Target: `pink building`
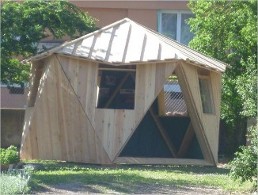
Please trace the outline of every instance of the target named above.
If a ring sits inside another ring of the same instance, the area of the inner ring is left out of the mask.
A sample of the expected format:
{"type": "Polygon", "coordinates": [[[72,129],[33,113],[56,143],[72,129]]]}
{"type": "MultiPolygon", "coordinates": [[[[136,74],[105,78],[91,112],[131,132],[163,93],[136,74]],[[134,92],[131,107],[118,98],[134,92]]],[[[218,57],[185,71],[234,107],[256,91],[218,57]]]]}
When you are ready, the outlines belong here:
{"type": "Polygon", "coordinates": [[[124,18],[126,17],[131,19],[143,25],[168,36],[182,43],[187,45],[194,35],[190,32],[189,27],[185,20],[193,16],[193,15],[187,6],[188,1],[171,1],[158,0],[154,1],[70,1],[81,9],[87,12],[92,16],[97,19],[97,26],[102,27],[124,18]]]}

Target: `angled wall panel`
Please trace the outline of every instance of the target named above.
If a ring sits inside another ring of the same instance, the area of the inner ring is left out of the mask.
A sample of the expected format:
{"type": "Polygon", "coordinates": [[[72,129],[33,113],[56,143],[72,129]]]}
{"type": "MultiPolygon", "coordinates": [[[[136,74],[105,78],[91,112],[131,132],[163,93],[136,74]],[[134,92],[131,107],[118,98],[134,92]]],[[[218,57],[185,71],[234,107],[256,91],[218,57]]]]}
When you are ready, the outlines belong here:
{"type": "Polygon", "coordinates": [[[78,98],[84,110],[92,124],[93,126],[94,124],[95,117],[96,99],[96,94],[98,93],[95,93],[97,85],[98,66],[97,63],[89,61],[66,57],[67,56],[57,56],[57,58],[64,72],[68,79],[78,98]]]}
{"type": "Polygon", "coordinates": [[[184,97],[186,97],[185,99],[188,110],[192,123],[194,129],[203,154],[206,161],[210,163],[215,164],[214,157],[214,155],[211,150],[207,137],[205,130],[204,131],[205,128],[201,112],[202,112],[201,101],[201,99],[199,91],[199,84],[197,71],[196,67],[187,65],[187,64],[182,63],[181,65],[177,67],[176,72],[184,97]]]}
{"type": "Polygon", "coordinates": [[[159,63],[157,64],[145,64],[137,65],[136,79],[135,102],[135,107],[134,112],[132,118],[132,122],[127,131],[129,136],[121,142],[120,148],[116,150],[116,157],[118,157],[140,123],[144,117],[154,101],[157,97],[160,92],[163,88],[163,86],[166,80],[173,72],[178,64],[172,63],[159,63]]]}
{"type": "Polygon", "coordinates": [[[37,109],[38,105],[36,102],[41,98],[42,91],[44,87],[47,77],[49,69],[49,61],[50,60],[46,59],[44,60],[36,61],[35,63],[31,65],[30,85],[30,89],[29,91],[27,100],[28,100],[27,106],[28,106],[25,112],[24,124],[22,136],[21,147],[21,158],[28,159],[37,158],[39,153],[38,148],[36,133],[35,131],[31,131],[31,129],[35,129],[35,117],[34,113],[37,109]]]}
{"type": "Polygon", "coordinates": [[[221,85],[221,73],[215,72],[211,72],[210,75],[211,87],[211,91],[214,107],[214,113],[212,114],[204,114],[202,115],[203,121],[205,128],[206,134],[209,142],[216,162],[218,162],[218,151],[219,137],[219,133],[220,113],[220,109],[221,85]]]}
{"type": "Polygon", "coordinates": [[[73,88],[92,124],[95,129],[97,134],[102,141],[102,143],[110,158],[112,161],[116,156],[135,129],[158,94],[161,90],[166,79],[175,69],[176,64],[162,63],[156,65],[155,63],[138,65],[137,68],[136,79],[135,106],[135,110],[124,110],[102,109],[97,109],[96,106],[97,83],[98,67],[96,63],[78,59],[74,59],[63,56],[58,56],[58,59],[73,88]],[[157,73],[158,77],[154,77],[157,73]]]}
{"type": "MultiPolygon", "coordinates": [[[[65,76],[55,56],[51,58],[51,63],[46,82],[45,84],[40,98],[37,102],[37,108],[34,112],[34,116],[30,122],[32,123],[28,136],[32,138],[35,134],[36,139],[36,143],[31,143],[32,148],[38,147],[38,153],[34,158],[34,153],[31,158],[64,160],[77,162],[100,163],[111,163],[100,141],[87,118],[68,80],[65,76]]],[[[30,139],[31,142],[34,139],[30,139]]]]}

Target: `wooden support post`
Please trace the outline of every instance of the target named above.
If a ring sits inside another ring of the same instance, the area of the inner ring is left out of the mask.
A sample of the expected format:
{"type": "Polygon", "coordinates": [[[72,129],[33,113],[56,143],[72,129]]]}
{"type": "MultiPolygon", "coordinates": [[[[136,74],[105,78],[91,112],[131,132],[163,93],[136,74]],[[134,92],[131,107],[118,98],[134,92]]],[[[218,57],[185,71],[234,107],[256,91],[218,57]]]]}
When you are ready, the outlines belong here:
{"type": "Polygon", "coordinates": [[[165,103],[164,90],[161,90],[161,91],[158,96],[158,108],[159,116],[164,116],[166,114],[165,111],[165,103]]]}
{"type": "Polygon", "coordinates": [[[191,122],[190,122],[186,132],[180,146],[179,150],[177,154],[179,158],[180,158],[184,157],[187,151],[188,150],[193,139],[195,134],[191,122]]]}
{"type": "Polygon", "coordinates": [[[111,96],[106,103],[104,107],[104,108],[108,108],[108,107],[111,103],[117,94],[118,92],[126,81],[130,75],[132,73],[127,73],[121,81],[120,83],[115,89],[111,96]]]}
{"type": "Polygon", "coordinates": [[[29,88],[30,94],[28,98],[28,104],[27,102],[28,107],[33,107],[35,103],[41,78],[45,70],[46,66],[47,65],[44,65],[42,61],[38,61],[40,62],[33,62],[36,63],[32,65],[31,74],[32,74],[30,79],[30,90],[29,88]],[[31,84],[32,82],[33,84],[32,86],[31,84]]]}
{"type": "Polygon", "coordinates": [[[177,152],[175,147],[169,138],[169,137],[166,131],[163,127],[158,118],[154,113],[151,107],[149,110],[149,111],[155,122],[155,123],[157,126],[163,138],[171,153],[176,159],[177,157],[177,152]]]}

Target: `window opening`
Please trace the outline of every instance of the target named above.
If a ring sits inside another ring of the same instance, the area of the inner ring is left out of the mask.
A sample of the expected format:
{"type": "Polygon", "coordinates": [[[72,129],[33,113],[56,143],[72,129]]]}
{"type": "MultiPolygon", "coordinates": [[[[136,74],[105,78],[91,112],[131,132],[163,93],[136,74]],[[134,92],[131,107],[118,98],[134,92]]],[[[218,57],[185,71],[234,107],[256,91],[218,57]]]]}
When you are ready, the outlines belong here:
{"type": "Polygon", "coordinates": [[[165,84],[164,85],[163,89],[158,98],[163,100],[159,101],[159,111],[160,115],[167,116],[186,116],[188,115],[187,110],[187,106],[186,106],[182,91],[178,81],[178,79],[176,75],[171,75],[167,80],[165,84]]]}
{"type": "Polygon", "coordinates": [[[10,86],[8,87],[9,91],[9,94],[24,94],[25,90],[24,85],[19,87],[15,86],[10,86]]]}
{"type": "Polygon", "coordinates": [[[118,67],[107,65],[100,65],[98,75],[98,85],[97,104],[97,108],[123,109],[134,109],[135,101],[135,66],[129,65],[131,66],[118,67]]]}
{"type": "Polygon", "coordinates": [[[214,111],[212,99],[211,90],[211,85],[210,80],[207,76],[205,77],[199,76],[199,81],[200,93],[202,105],[203,113],[213,113],[214,111]]]}

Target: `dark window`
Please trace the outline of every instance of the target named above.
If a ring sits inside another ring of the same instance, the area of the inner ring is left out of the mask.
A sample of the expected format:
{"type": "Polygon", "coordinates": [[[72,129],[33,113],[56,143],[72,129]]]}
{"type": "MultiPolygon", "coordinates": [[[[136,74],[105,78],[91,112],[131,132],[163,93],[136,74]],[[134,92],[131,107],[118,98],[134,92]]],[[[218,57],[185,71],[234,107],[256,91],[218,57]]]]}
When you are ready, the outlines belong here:
{"type": "Polygon", "coordinates": [[[211,86],[209,78],[203,77],[199,77],[199,82],[200,92],[202,104],[203,113],[213,113],[214,111],[212,99],[211,86]]]}
{"type": "Polygon", "coordinates": [[[24,87],[9,87],[9,93],[12,94],[24,94],[24,87]]]}
{"type": "Polygon", "coordinates": [[[98,80],[99,82],[98,87],[97,104],[97,108],[101,108],[122,109],[134,109],[135,99],[135,66],[118,67],[105,65],[100,65],[99,67],[98,80]]]}

